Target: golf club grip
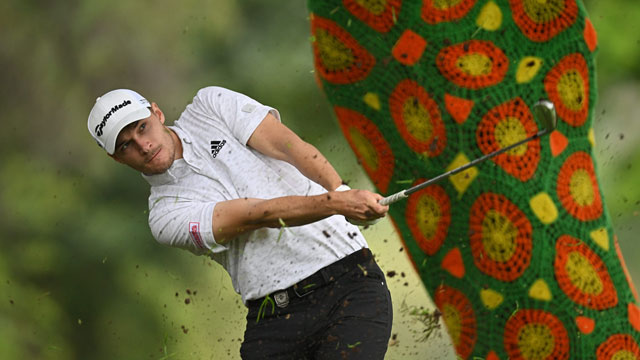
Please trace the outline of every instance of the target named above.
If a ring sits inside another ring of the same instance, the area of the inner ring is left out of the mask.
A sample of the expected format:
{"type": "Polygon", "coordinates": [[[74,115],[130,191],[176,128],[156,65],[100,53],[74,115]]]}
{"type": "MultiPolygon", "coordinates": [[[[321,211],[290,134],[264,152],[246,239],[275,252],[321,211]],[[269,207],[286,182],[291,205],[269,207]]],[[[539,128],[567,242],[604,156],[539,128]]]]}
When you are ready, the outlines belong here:
{"type": "Polygon", "coordinates": [[[394,203],[409,196],[405,194],[406,191],[404,190],[384,198],[378,202],[382,205],[388,205],[392,203],[394,203]]]}

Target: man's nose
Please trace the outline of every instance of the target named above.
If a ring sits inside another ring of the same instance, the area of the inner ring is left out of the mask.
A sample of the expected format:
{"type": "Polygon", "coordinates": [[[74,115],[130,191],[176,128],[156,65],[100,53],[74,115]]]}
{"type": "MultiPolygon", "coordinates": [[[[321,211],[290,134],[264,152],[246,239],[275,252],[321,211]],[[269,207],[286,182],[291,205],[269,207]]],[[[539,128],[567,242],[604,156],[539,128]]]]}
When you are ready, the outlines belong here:
{"type": "Polygon", "coordinates": [[[151,151],[152,144],[151,143],[148,139],[144,138],[137,138],[135,139],[137,147],[139,148],[141,153],[145,154],[151,151]]]}

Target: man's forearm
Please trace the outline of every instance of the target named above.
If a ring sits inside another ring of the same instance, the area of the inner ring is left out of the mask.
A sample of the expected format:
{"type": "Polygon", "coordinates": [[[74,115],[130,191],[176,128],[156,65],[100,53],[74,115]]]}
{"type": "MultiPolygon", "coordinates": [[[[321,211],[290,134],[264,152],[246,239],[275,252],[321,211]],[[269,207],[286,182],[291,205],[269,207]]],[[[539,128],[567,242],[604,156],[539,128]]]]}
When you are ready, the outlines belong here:
{"type": "Polygon", "coordinates": [[[293,165],[304,175],[308,178],[324,187],[327,191],[332,191],[342,184],[342,179],[335,169],[327,159],[312,145],[308,143],[302,143],[295,150],[291,151],[289,162],[293,165]]]}
{"type": "Polygon", "coordinates": [[[283,223],[287,226],[299,226],[317,221],[338,213],[330,194],[325,194],[314,196],[288,196],[267,200],[248,198],[220,202],[215,206],[213,216],[213,231],[217,243],[223,244],[243,233],[265,227],[276,228],[281,227],[283,223]]]}
{"type": "Polygon", "coordinates": [[[368,221],[382,217],[387,213],[389,207],[378,204],[381,196],[365,190],[352,190],[338,192],[332,191],[325,194],[310,196],[289,196],[266,200],[252,198],[238,199],[220,202],[214,207],[212,225],[215,241],[221,245],[243,233],[265,227],[277,228],[283,226],[297,226],[312,223],[330,216],[339,214],[351,219],[368,221]]]}
{"type": "Polygon", "coordinates": [[[268,114],[249,139],[247,145],[263,154],[273,158],[285,161],[296,167],[303,175],[322,186],[329,191],[335,190],[342,183],[341,178],[334,168],[320,152],[312,145],[304,141],[292,131],[281,123],[272,115],[268,114]]]}

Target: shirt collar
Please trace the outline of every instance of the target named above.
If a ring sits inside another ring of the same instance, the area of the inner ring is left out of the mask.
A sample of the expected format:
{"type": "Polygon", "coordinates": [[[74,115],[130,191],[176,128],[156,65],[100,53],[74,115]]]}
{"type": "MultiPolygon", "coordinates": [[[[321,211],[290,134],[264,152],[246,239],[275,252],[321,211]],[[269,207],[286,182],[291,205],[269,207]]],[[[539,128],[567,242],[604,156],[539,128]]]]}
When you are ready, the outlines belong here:
{"type": "Polygon", "coordinates": [[[167,127],[175,132],[182,143],[183,153],[183,158],[174,160],[174,161],[168,170],[161,174],[149,175],[141,174],[144,179],[152,186],[164,185],[174,183],[186,173],[193,157],[192,142],[191,136],[189,134],[178,127],[174,126],[167,127]]]}

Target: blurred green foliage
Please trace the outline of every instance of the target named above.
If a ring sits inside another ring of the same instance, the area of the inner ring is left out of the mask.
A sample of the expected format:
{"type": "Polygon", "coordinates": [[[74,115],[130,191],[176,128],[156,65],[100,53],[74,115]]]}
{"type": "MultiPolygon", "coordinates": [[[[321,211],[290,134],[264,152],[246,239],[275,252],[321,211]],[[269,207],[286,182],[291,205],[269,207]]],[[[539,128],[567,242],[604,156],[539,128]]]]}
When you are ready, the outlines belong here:
{"type": "MultiPolygon", "coordinates": [[[[281,110],[285,123],[322,150],[345,178],[366,185],[314,80],[306,6],[303,1],[275,2],[266,0],[102,1],[68,1],[4,0],[0,5],[0,106],[3,115],[0,146],[0,359],[204,359],[237,358],[245,310],[220,267],[209,260],[158,245],[151,237],[147,223],[148,186],[137,174],[107,158],[86,133],[86,117],[96,97],[113,88],[133,88],[161,106],[169,119],[175,119],[200,87],[216,84],[242,92],[281,110]]],[[[633,233],[639,230],[640,178],[639,125],[640,71],[640,2],[629,0],[589,1],[585,2],[599,35],[600,99],[595,125],[598,143],[599,170],[604,192],[633,278],[640,279],[640,261],[633,233]]],[[[402,351],[391,347],[388,358],[424,357],[434,353],[412,339],[402,338],[402,351]]],[[[389,258],[388,267],[406,266],[406,258],[389,258]]],[[[396,322],[393,328],[417,326],[409,322],[396,322]]],[[[394,301],[399,302],[399,292],[394,292],[394,301]]]]}

